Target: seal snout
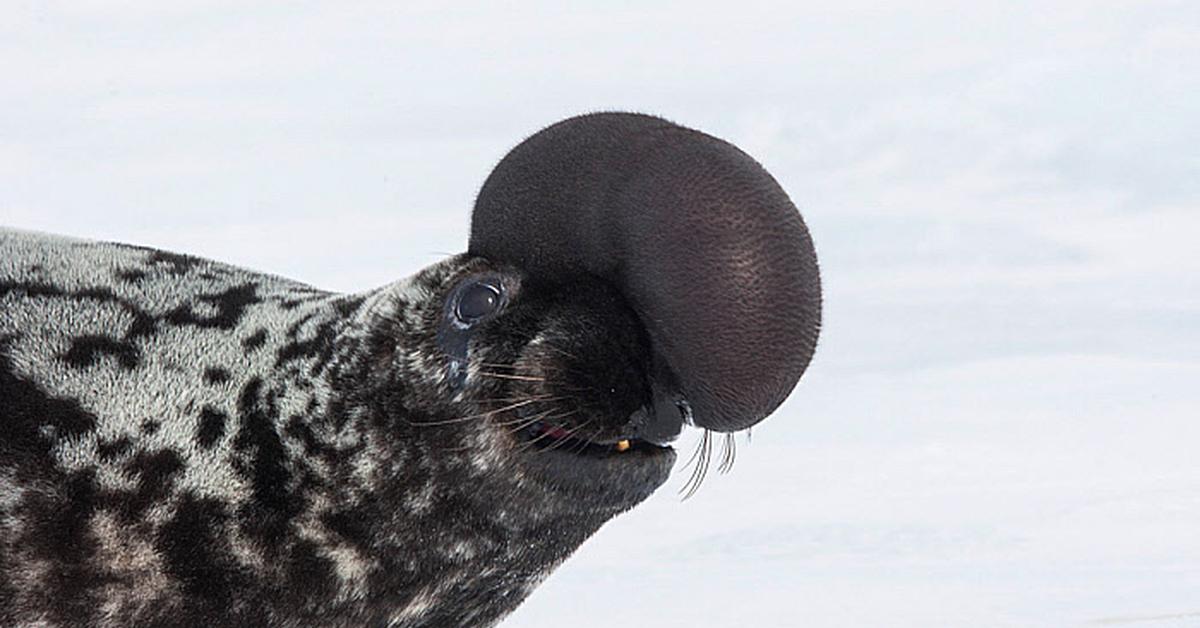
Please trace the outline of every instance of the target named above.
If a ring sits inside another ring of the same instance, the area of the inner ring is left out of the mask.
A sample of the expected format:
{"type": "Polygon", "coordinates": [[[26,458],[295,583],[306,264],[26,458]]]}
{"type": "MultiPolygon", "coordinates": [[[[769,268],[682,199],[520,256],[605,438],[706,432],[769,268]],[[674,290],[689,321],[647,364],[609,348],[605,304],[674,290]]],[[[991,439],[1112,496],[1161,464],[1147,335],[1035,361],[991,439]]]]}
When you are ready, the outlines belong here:
{"type": "Polygon", "coordinates": [[[618,292],[607,283],[592,279],[569,286],[539,286],[532,283],[520,303],[514,306],[513,319],[519,320],[523,312],[536,313],[538,332],[519,353],[512,370],[526,375],[512,382],[509,396],[531,401],[519,409],[519,414],[527,419],[523,432],[536,446],[549,445],[571,451],[606,453],[615,448],[618,453],[643,445],[661,447],[678,435],[682,425],[681,414],[668,403],[669,413],[660,417],[655,401],[669,394],[655,378],[653,346],[637,315],[618,292]]]}
{"type": "Polygon", "coordinates": [[[683,421],[673,409],[674,423],[658,421],[654,406],[655,393],[653,348],[643,325],[621,295],[604,281],[586,279],[569,286],[549,286],[530,281],[491,325],[481,328],[470,359],[480,365],[478,378],[467,382],[472,395],[480,400],[483,414],[493,417],[492,428],[507,434],[512,462],[531,471],[546,486],[564,491],[571,500],[605,509],[620,505],[627,508],[647,496],[667,479],[676,454],[666,443],[678,433],[683,421]]]}

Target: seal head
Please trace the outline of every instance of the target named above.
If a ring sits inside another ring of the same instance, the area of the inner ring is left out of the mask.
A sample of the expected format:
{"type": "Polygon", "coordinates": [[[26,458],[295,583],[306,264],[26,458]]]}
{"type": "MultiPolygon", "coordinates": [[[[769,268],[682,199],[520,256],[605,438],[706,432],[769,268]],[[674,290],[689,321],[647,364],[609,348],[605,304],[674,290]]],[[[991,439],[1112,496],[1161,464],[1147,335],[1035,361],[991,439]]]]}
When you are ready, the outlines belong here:
{"type": "Polygon", "coordinates": [[[598,113],[564,120],[530,137],[504,157],[482,187],[472,219],[470,253],[516,265],[540,283],[563,284],[594,276],[613,285],[637,313],[653,344],[657,412],[652,433],[678,432],[679,419],[663,409],[672,403],[689,410],[693,424],[724,433],[744,429],[762,420],[783,402],[808,366],[817,341],[821,312],[820,279],[812,241],[800,214],[776,181],[753,159],[727,142],[656,117],[626,113],[598,113]]]}

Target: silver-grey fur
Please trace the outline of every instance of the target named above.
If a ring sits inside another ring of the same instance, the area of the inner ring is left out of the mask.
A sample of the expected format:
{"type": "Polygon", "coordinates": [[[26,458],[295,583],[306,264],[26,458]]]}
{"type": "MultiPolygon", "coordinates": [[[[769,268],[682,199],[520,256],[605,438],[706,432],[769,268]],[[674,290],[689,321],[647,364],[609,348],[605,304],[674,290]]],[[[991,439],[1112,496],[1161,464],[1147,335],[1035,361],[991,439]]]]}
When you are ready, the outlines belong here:
{"type": "MultiPolygon", "coordinates": [[[[605,519],[637,502],[644,494],[593,505],[554,495],[510,456],[512,434],[458,417],[484,412],[480,403],[455,390],[434,338],[447,287],[463,276],[490,270],[483,261],[460,256],[431,267],[412,278],[360,295],[335,295],[298,283],[194,258],[140,248],[0,229],[0,391],[0,587],[0,625],[135,625],[487,625],[503,616],[605,519]]],[[[653,485],[664,479],[669,462],[652,465],[653,485]]],[[[466,378],[473,385],[480,376],[475,362],[466,378]]]]}

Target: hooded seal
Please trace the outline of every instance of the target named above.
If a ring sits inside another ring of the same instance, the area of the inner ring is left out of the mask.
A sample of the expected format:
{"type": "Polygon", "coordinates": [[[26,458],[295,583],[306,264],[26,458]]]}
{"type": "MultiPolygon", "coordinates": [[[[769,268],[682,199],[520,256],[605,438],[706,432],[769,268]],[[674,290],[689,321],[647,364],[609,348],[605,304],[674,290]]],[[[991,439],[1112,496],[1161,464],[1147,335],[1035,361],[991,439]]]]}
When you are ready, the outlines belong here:
{"type": "Polygon", "coordinates": [[[0,229],[0,624],[58,626],[454,626],[495,624],[607,520],[639,503],[666,480],[676,456],[668,444],[686,424],[723,433],[744,429],[770,414],[789,393],[811,359],[819,325],[821,288],[811,242],[800,216],[778,184],[751,158],[723,141],[651,116],[604,112],[565,120],[534,135],[503,158],[476,199],[468,251],[426,268],[406,280],[359,294],[341,294],[193,257],[138,247],[0,229]]]}

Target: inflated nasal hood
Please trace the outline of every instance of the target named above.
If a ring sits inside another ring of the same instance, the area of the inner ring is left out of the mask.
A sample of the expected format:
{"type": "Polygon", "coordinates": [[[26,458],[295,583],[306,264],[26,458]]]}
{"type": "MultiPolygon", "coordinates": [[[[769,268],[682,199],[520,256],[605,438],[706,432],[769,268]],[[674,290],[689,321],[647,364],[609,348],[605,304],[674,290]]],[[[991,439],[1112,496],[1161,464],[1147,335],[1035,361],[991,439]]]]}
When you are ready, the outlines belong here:
{"type": "Polygon", "coordinates": [[[559,284],[590,274],[611,282],[623,294],[644,324],[656,355],[668,369],[678,391],[691,407],[694,425],[727,433],[754,425],[776,409],[789,394],[809,364],[817,341],[821,316],[820,278],[813,243],[799,212],[773,177],[751,157],[727,142],[653,116],[625,113],[598,113],[568,119],[540,131],[514,148],[498,165],[482,187],[473,212],[469,253],[516,265],[536,280],[559,284]]]}

